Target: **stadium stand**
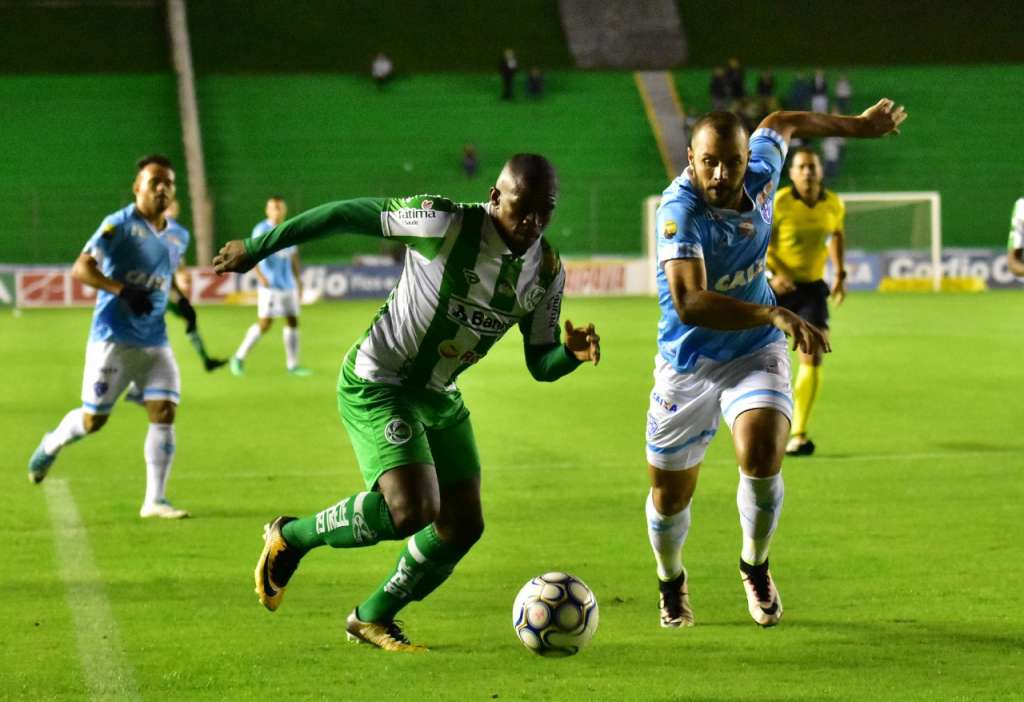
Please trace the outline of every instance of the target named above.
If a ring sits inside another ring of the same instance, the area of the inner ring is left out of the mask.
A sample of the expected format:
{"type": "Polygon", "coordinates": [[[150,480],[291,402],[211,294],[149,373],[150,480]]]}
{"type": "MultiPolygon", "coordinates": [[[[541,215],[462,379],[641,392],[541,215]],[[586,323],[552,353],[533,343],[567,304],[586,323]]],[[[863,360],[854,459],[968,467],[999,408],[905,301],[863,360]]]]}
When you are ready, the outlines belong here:
{"type": "MultiPolygon", "coordinates": [[[[945,246],[1001,246],[1005,241],[1012,205],[1024,189],[1024,176],[1015,155],[1024,152],[1024,132],[1020,128],[1018,99],[1006,86],[1024,84],[1024,65],[1008,66],[951,66],[864,68],[846,70],[855,90],[851,109],[861,111],[877,97],[887,96],[907,105],[911,116],[906,131],[883,149],[851,139],[846,145],[841,175],[833,187],[839,191],[871,191],[936,190],[942,195],[943,242],[945,246]]],[[[708,93],[709,70],[687,69],[676,73],[679,91],[685,104],[702,112],[710,107],[708,93]]],[[[784,96],[795,71],[775,70],[778,91],[784,96]]],[[[747,67],[748,81],[752,81],[760,69],[747,67]]]]}
{"type": "MultiPolygon", "coordinates": [[[[642,248],[641,203],[646,195],[663,189],[665,176],[631,73],[549,72],[546,97],[539,101],[501,102],[497,96],[497,76],[473,74],[438,74],[409,77],[380,94],[368,76],[201,76],[198,85],[210,186],[214,200],[217,237],[222,240],[247,234],[260,217],[265,196],[276,191],[288,198],[293,212],[340,197],[394,195],[436,192],[471,201],[483,200],[505,157],[519,150],[546,153],[560,171],[562,184],[560,204],[548,236],[565,254],[638,254],[642,248]],[[476,143],[481,169],[475,180],[466,180],[461,163],[463,143],[476,143]]],[[[311,244],[306,255],[312,260],[337,258],[367,249],[367,240],[339,238],[311,244]]]]}

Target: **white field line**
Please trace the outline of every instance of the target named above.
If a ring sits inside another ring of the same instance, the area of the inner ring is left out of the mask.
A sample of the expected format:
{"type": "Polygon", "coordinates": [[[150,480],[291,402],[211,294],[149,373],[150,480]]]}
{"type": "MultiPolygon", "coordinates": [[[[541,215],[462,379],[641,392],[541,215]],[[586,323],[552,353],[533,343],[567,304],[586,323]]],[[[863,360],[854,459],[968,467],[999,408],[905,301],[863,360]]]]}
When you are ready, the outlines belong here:
{"type": "Polygon", "coordinates": [[[51,478],[43,484],[55,539],[60,575],[64,585],[67,603],[72,615],[79,660],[90,700],[137,700],[141,699],[132,671],[122,660],[118,629],[105,592],[103,581],[93,558],[86,531],[66,480],[51,478]]]}

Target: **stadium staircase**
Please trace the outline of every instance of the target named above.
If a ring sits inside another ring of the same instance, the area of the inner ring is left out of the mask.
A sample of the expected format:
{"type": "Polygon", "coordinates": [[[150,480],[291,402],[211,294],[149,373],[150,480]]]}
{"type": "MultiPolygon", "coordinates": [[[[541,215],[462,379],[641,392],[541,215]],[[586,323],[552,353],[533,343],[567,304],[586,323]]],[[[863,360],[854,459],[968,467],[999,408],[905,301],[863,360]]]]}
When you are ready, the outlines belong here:
{"type": "Polygon", "coordinates": [[[559,9],[563,27],[576,65],[581,68],[616,68],[621,69],[644,68],[667,68],[680,65],[686,57],[685,42],[676,3],[671,0],[610,0],[603,2],[588,0],[559,0],[559,9]]]}

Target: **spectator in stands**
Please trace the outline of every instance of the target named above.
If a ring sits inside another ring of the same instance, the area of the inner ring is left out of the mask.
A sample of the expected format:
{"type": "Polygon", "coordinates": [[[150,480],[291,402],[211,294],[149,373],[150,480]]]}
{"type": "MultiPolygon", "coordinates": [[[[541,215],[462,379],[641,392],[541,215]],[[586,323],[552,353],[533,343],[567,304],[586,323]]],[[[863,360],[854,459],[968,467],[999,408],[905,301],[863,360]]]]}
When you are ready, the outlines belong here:
{"type": "Polygon", "coordinates": [[[757,96],[766,99],[773,98],[775,93],[775,83],[773,74],[769,71],[762,71],[760,74],[757,85],[757,96]]]}
{"type": "Polygon", "coordinates": [[[526,81],[526,92],[527,96],[534,99],[538,99],[542,97],[544,88],[544,77],[539,67],[535,66],[529,70],[526,81]]]}
{"type": "Polygon", "coordinates": [[[709,90],[712,106],[712,110],[719,111],[727,109],[729,101],[729,90],[726,79],[725,69],[722,67],[715,67],[712,72],[709,86],[709,90]]]}
{"type": "Polygon", "coordinates": [[[835,88],[836,106],[841,114],[847,114],[850,110],[850,100],[852,97],[852,85],[844,72],[839,77],[836,83],[835,88]]]}
{"type": "Polygon", "coordinates": [[[820,68],[815,71],[811,87],[811,112],[828,113],[828,87],[824,71],[820,68]]]}
{"type": "Polygon", "coordinates": [[[498,70],[501,77],[503,86],[502,95],[502,99],[507,100],[512,100],[514,93],[514,79],[518,69],[518,62],[514,51],[510,48],[506,48],[499,61],[498,70]]]}
{"type": "Polygon", "coordinates": [[[725,74],[729,95],[734,100],[738,100],[746,97],[745,80],[745,72],[741,63],[738,58],[733,57],[728,60],[725,74]]]}
{"type": "Polygon", "coordinates": [[[790,110],[799,111],[809,111],[811,100],[811,85],[803,73],[799,72],[795,74],[790,89],[786,107],[790,110]]]}
{"type": "Polygon", "coordinates": [[[376,84],[378,89],[382,89],[393,77],[394,68],[392,60],[383,52],[379,52],[374,59],[371,68],[371,75],[376,84]]]}
{"type": "Polygon", "coordinates": [[[479,166],[477,153],[475,145],[471,144],[465,144],[463,149],[462,166],[467,179],[472,179],[477,173],[479,166]]]}
{"type": "Polygon", "coordinates": [[[842,149],[844,140],[840,137],[827,137],[822,140],[821,145],[823,157],[823,169],[824,181],[831,186],[839,175],[842,155],[842,149]]]}

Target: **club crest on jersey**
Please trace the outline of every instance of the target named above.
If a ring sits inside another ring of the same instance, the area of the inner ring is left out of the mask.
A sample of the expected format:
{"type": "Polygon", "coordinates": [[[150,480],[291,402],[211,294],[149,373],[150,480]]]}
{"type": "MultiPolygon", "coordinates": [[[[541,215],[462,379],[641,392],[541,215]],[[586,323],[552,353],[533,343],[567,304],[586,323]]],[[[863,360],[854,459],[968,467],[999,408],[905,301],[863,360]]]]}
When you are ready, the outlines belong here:
{"type": "Polygon", "coordinates": [[[663,230],[663,236],[666,238],[671,238],[677,233],[678,229],[676,222],[673,220],[667,220],[664,225],[663,230]]]}
{"type": "Polygon", "coordinates": [[[530,289],[525,296],[525,307],[532,310],[539,304],[545,293],[544,287],[537,285],[530,289]]]}
{"type": "Polygon", "coordinates": [[[134,224],[129,231],[130,236],[138,238],[144,238],[148,235],[145,229],[134,224]]]}
{"type": "Polygon", "coordinates": [[[476,272],[471,269],[465,269],[463,270],[467,283],[470,285],[474,285],[480,283],[480,277],[476,272]]]}
{"type": "Polygon", "coordinates": [[[772,216],[772,197],[775,186],[770,180],[757,196],[756,203],[763,220],[766,222],[771,222],[772,216]]]}
{"type": "Polygon", "coordinates": [[[408,442],[412,437],[412,430],[408,423],[400,418],[393,418],[386,426],[384,430],[384,437],[391,445],[402,445],[408,442]]]}
{"type": "Polygon", "coordinates": [[[651,437],[658,431],[659,425],[658,421],[648,412],[647,419],[647,426],[646,433],[647,437],[651,437]]]}
{"type": "Polygon", "coordinates": [[[425,199],[420,202],[421,209],[426,210],[431,210],[433,206],[433,200],[429,199],[425,199]]]}
{"type": "Polygon", "coordinates": [[[738,226],[738,230],[742,235],[747,236],[752,236],[755,232],[755,227],[753,223],[748,221],[741,221],[738,226]]]}
{"type": "Polygon", "coordinates": [[[105,395],[109,389],[109,384],[104,381],[98,381],[93,384],[93,391],[97,397],[101,397],[105,395]]]}

